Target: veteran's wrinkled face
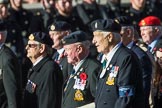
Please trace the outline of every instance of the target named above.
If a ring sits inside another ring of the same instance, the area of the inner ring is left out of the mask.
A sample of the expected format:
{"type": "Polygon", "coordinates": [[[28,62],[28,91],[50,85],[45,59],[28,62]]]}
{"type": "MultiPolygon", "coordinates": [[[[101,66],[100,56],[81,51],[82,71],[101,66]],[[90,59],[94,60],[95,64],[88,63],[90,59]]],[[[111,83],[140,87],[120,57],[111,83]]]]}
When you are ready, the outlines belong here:
{"type": "Polygon", "coordinates": [[[53,42],[52,48],[58,49],[57,50],[62,48],[63,47],[61,41],[61,39],[65,36],[69,34],[68,32],[62,31],[49,31],[50,38],[54,41],[53,42]]]}
{"type": "Polygon", "coordinates": [[[149,26],[142,26],[141,28],[140,26],[141,36],[143,40],[146,44],[151,44],[155,38],[155,34],[156,35],[154,31],[153,27],[149,26]]]}
{"type": "Polygon", "coordinates": [[[109,52],[108,50],[109,44],[107,37],[108,36],[103,36],[105,35],[101,32],[96,31],[94,32],[93,33],[94,36],[92,42],[96,47],[98,52],[101,53],[105,54],[109,52]]]}
{"type": "Polygon", "coordinates": [[[78,63],[79,51],[78,52],[79,48],[78,50],[78,45],[74,44],[70,44],[68,45],[64,45],[63,47],[65,50],[65,54],[67,57],[68,63],[73,64],[74,65],[78,63]]]}
{"type": "Polygon", "coordinates": [[[35,41],[33,41],[29,40],[27,46],[26,44],[27,57],[31,60],[35,60],[42,54],[40,52],[41,44],[35,41]]]}

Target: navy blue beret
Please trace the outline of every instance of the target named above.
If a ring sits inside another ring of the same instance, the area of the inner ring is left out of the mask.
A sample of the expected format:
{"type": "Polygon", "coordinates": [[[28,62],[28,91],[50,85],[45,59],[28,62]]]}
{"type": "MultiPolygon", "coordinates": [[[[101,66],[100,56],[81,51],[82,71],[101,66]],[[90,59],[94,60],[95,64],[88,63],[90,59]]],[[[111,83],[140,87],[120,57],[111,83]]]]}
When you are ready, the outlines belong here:
{"type": "Polygon", "coordinates": [[[29,35],[29,40],[37,41],[43,44],[45,44],[51,46],[52,46],[53,42],[49,35],[45,34],[47,33],[41,32],[36,32],[29,35]]]}
{"type": "Polygon", "coordinates": [[[120,26],[132,26],[131,18],[127,16],[118,16],[120,17],[116,17],[114,20],[120,24],[122,25],[120,26]]]}
{"type": "Polygon", "coordinates": [[[0,23],[0,31],[4,31],[8,28],[7,27],[5,22],[1,20],[0,23]]]}
{"type": "Polygon", "coordinates": [[[107,20],[103,19],[100,19],[96,20],[91,23],[91,27],[93,31],[100,30],[111,32],[118,32],[119,33],[121,29],[121,25],[115,21],[111,19],[105,19],[107,20]]]}
{"type": "Polygon", "coordinates": [[[58,21],[53,23],[48,27],[49,31],[61,31],[70,30],[71,29],[71,25],[68,23],[64,21],[58,21]]]}
{"type": "Polygon", "coordinates": [[[62,44],[65,45],[79,42],[86,41],[88,36],[85,32],[81,31],[77,31],[73,32],[70,34],[66,36],[62,39],[62,44]]]}

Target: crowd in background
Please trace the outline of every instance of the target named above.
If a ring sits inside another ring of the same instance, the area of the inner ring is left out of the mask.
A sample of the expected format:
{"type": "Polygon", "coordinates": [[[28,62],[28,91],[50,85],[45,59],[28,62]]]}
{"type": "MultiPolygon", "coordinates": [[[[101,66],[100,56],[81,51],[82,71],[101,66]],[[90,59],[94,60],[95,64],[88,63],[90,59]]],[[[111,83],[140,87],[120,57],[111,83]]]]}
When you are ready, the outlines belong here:
{"type": "Polygon", "coordinates": [[[74,108],[83,106],[95,102],[96,108],[104,108],[108,107],[113,108],[161,108],[162,94],[162,14],[161,10],[162,6],[162,0],[130,0],[127,5],[121,4],[121,0],[107,0],[105,5],[93,0],[82,0],[82,2],[75,0],[75,6],[72,0],[0,0],[0,108],[74,108]],[[43,8],[26,9],[23,7],[23,3],[28,3],[32,6],[32,3],[41,3],[43,8]],[[121,52],[117,52],[117,50],[121,50],[121,52]],[[106,72],[110,70],[110,74],[106,72]],[[105,64],[105,58],[107,59],[105,64]]]}

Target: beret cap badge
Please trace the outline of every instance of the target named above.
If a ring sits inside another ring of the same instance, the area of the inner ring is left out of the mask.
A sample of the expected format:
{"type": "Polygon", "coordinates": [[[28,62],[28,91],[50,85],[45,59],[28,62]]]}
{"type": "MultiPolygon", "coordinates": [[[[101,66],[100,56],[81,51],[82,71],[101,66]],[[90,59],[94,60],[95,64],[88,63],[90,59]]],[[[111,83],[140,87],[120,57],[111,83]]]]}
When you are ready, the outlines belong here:
{"type": "Polygon", "coordinates": [[[95,24],[95,28],[99,27],[98,26],[97,21],[95,24]]]}
{"type": "Polygon", "coordinates": [[[53,25],[52,24],[50,28],[52,31],[55,30],[55,26],[53,25]]]}
{"type": "Polygon", "coordinates": [[[141,23],[142,26],[145,26],[146,24],[144,20],[142,20],[141,23]]]}
{"type": "Polygon", "coordinates": [[[61,40],[62,44],[65,44],[67,42],[63,39],[61,40]]]}
{"type": "Polygon", "coordinates": [[[34,40],[34,35],[32,33],[29,37],[29,40],[34,40]]]}

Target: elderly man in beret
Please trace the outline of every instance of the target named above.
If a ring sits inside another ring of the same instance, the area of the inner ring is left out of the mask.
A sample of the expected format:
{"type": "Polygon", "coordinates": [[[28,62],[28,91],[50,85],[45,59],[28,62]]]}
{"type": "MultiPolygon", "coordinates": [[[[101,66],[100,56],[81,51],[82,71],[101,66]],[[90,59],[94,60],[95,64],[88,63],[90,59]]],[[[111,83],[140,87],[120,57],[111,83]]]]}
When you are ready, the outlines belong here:
{"type": "Polygon", "coordinates": [[[155,50],[153,50],[156,45],[157,43],[158,45],[158,42],[162,41],[162,29],[161,22],[159,18],[155,16],[148,16],[144,18],[139,22],[140,29],[141,35],[141,36],[143,40],[148,46],[148,49],[153,55],[154,51],[155,50]]]}
{"type": "Polygon", "coordinates": [[[21,100],[22,100],[20,95],[21,93],[21,74],[20,69],[21,69],[20,65],[18,61],[18,59],[12,50],[5,45],[5,43],[7,36],[6,23],[0,21],[0,108],[21,108],[21,100]]]}
{"type": "Polygon", "coordinates": [[[29,70],[27,78],[28,78],[24,94],[24,108],[59,108],[61,107],[62,87],[63,78],[62,77],[62,73],[60,68],[58,64],[52,60],[49,56],[50,49],[52,42],[52,41],[49,36],[42,32],[35,32],[35,33],[30,34],[28,43],[26,47],[27,52],[27,56],[31,61],[33,65],[33,67],[29,70]]]}
{"type": "Polygon", "coordinates": [[[64,37],[70,34],[71,32],[71,25],[68,23],[64,21],[59,21],[55,22],[49,26],[49,33],[51,40],[52,38],[53,43],[52,48],[56,50],[56,52],[54,52],[52,59],[53,57],[54,61],[56,61],[58,63],[63,73],[63,81],[66,81],[68,78],[69,73],[72,68],[72,65],[67,62],[67,59],[65,55],[64,57],[64,49],[61,41],[63,38],[64,37]]]}
{"type": "Polygon", "coordinates": [[[140,61],[140,65],[142,68],[143,85],[145,97],[145,108],[150,108],[149,103],[149,99],[151,84],[152,67],[153,66],[151,60],[146,52],[141,49],[141,48],[137,46],[134,39],[135,38],[134,34],[135,36],[135,29],[133,25],[131,23],[131,19],[129,17],[125,16],[121,16],[116,18],[115,17],[115,21],[119,22],[121,25],[122,26],[120,34],[121,34],[121,37],[123,44],[133,51],[138,57],[140,61]]]}
{"type": "Polygon", "coordinates": [[[99,19],[92,22],[91,25],[94,32],[93,33],[94,37],[93,38],[93,42],[97,48],[98,52],[103,54],[102,60],[103,68],[102,66],[102,71],[99,76],[99,81],[97,86],[97,90],[95,100],[95,107],[98,108],[144,108],[144,96],[142,84],[142,73],[140,65],[139,60],[135,54],[130,50],[122,44],[120,34],[121,29],[121,25],[113,20],[111,19],[105,20],[99,19]]]}
{"type": "Polygon", "coordinates": [[[62,108],[75,108],[80,107],[87,104],[94,102],[94,101],[96,90],[97,77],[100,70],[101,66],[100,62],[95,59],[89,57],[89,51],[90,43],[87,39],[87,35],[85,32],[81,31],[76,31],[63,38],[62,42],[65,50],[65,54],[67,57],[68,63],[72,64],[73,66],[73,70],[72,70],[69,78],[65,85],[64,89],[64,93],[62,103],[62,108]]]}

